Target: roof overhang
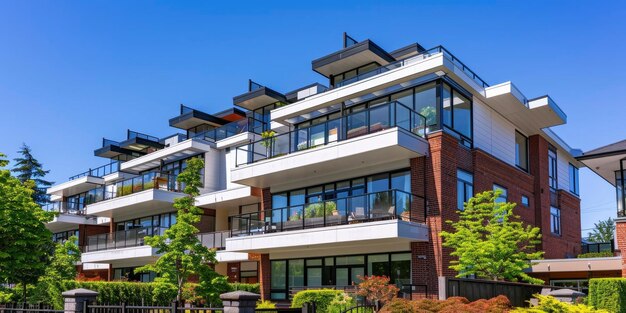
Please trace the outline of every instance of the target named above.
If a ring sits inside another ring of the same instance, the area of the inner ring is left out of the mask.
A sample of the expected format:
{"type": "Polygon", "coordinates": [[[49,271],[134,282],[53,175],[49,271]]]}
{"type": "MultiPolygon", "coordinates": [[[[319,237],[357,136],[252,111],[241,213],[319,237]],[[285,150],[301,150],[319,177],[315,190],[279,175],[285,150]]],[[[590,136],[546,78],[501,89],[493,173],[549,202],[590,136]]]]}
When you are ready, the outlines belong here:
{"type": "Polygon", "coordinates": [[[527,272],[536,273],[565,272],[585,272],[598,271],[621,270],[621,257],[607,257],[605,258],[581,258],[559,259],[555,259],[535,260],[531,261],[532,266],[527,272]]]}
{"type": "Polygon", "coordinates": [[[196,197],[196,206],[215,209],[226,209],[239,206],[257,203],[259,202],[260,192],[254,187],[243,186],[243,187],[229,189],[206,193],[196,197]]]}
{"type": "Polygon", "coordinates": [[[615,172],[620,170],[620,164],[622,159],[626,159],[626,150],[616,150],[593,154],[586,153],[576,158],[594,172],[606,180],[606,181],[615,186],[616,180],[615,172]]]}
{"type": "Polygon", "coordinates": [[[61,196],[68,196],[78,194],[92,189],[99,185],[102,185],[106,182],[103,178],[91,176],[84,176],[79,178],[71,180],[48,188],[46,193],[50,195],[61,196]]]}
{"type": "Polygon", "coordinates": [[[180,115],[169,120],[169,125],[173,127],[186,130],[203,124],[208,124],[217,127],[221,126],[228,123],[230,121],[225,119],[193,109],[191,111],[180,115]]]}
{"type": "Polygon", "coordinates": [[[160,149],[164,148],[164,145],[156,141],[138,137],[134,137],[120,142],[120,147],[126,149],[136,151],[142,151],[148,148],[153,148],[160,149]]]}
{"type": "Polygon", "coordinates": [[[523,130],[528,135],[537,134],[541,129],[554,126],[565,124],[568,117],[549,96],[545,96],[531,100],[527,100],[526,98],[512,82],[506,82],[501,84],[496,85],[485,88],[486,103],[499,113],[523,130]]]}
{"type": "Polygon", "coordinates": [[[251,111],[276,102],[287,102],[286,97],[282,94],[271,89],[267,87],[260,87],[260,88],[253,90],[233,98],[233,104],[246,109],[251,110],[251,111]]]}
{"type": "Polygon", "coordinates": [[[367,64],[375,62],[381,65],[385,65],[391,62],[395,61],[394,57],[370,40],[366,40],[328,55],[312,61],[312,69],[317,72],[326,77],[330,77],[332,75],[342,73],[367,64]]]}
{"type": "Polygon", "coordinates": [[[109,145],[105,146],[95,150],[94,153],[95,156],[107,158],[113,158],[120,155],[124,154],[125,155],[143,155],[144,153],[138,151],[134,151],[129,149],[123,148],[119,146],[115,145],[109,145]]]}
{"type": "Polygon", "coordinates": [[[204,140],[196,138],[192,138],[177,144],[128,161],[120,164],[120,170],[135,173],[154,168],[160,166],[161,162],[167,163],[182,159],[201,153],[209,151],[214,145],[214,144],[204,140]]]}

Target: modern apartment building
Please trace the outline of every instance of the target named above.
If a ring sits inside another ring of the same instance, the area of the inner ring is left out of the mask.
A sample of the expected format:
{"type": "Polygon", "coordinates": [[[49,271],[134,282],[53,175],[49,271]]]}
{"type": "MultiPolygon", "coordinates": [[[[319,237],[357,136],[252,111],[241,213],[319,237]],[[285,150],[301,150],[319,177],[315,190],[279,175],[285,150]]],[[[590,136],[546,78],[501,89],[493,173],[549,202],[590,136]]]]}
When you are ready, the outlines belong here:
{"type": "Polygon", "coordinates": [[[48,225],[60,239],[77,232],[83,250],[82,273],[87,277],[149,281],[153,276],[132,274],[133,268],[155,260],[157,256],[153,248],[143,245],[143,236],[161,233],[176,221],[172,200],[181,195],[176,179],[189,157],[201,157],[205,160],[204,185],[196,204],[204,210],[199,236],[206,245],[218,249],[218,271],[233,281],[260,282],[264,299],[286,300],[293,290],[324,286],[346,287],[358,282],[361,275],[387,275],[404,290],[436,296],[439,276],[452,276],[450,250],[441,246],[440,231],[450,227],[444,221],[457,219],[457,211],[477,191],[502,189],[501,200],[519,203],[515,211],[527,223],[542,228],[541,248],[548,258],[571,258],[580,252],[580,202],[578,196],[578,150],[572,149],[549,128],[566,123],[566,115],[548,95],[529,99],[509,81],[491,86],[441,45],[428,50],[416,43],[389,52],[368,39],[358,42],[346,35],[342,49],[312,61],[312,69],[324,77],[325,84],[315,83],[284,94],[249,80],[247,92],[233,98],[234,109],[212,114],[184,106],[168,123],[182,132],[164,139],[130,131],[122,142],[105,139],[94,154],[110,160],[106,166],[90,170],[48,190],[56,201],[49,207],[63,213],[48,225]]]}

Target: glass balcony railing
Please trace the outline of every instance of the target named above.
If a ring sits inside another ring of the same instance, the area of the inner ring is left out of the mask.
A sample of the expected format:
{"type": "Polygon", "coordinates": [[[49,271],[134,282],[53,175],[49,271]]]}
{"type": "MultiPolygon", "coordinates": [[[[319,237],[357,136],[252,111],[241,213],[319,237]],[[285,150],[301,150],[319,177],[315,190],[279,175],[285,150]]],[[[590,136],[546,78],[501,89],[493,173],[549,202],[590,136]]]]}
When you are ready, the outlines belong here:
{"type": "Polygon", "coordinates": [[[87,245],[85,248],[85,252],[90,252],[115,249],[130,247],[143,246],[144,244],[144,237],[158,235],[163,235],[168,228],[162,227],[148,227],[146,228],[139,228],[122,231],[118,231],[111,233],[107,233],[89,236],[87,239],[87,245]]]}
{"type": "Polygon", "coordinates": [[[69,177],[69,180],[73,180],[79,178],[87,176],[98,177],[102,177],[119,171],[119,167],[120,163],[121,162],[115,161],[105,165],[96,168],[94,169],[90,169],[82,173],[69,177]]]}
{"type": "Polygon", "coordinates": [[[152,189],[164,190],[178,192],[185,187],[176,181],[177,176],[154,172],[150,172],[139,176],[117,182],[113,185],[102,186],[88,191],[86,192],[84,197],[81,197],[79,202],[88,205],[102,201],[124,196],[152,189]]]}
{"type": "Polygon", "coordinates": [[[394,189],[384,191],[333,199],[323,200],[319,202],[297,205],[281,208],[266,210],[262,212],[250,213],[232,217],[231,222],[231,236],[242,236],[305,229],[393,219],[399,219],[411,222],[424,223],[426,216],[426,203],[425,198],[399,190],[394,189]]]}
{"type": "Polygon", "coordinates": [[[138,138],[148,140],[155,142],[159,142],[159,138],[157,137],[141,133],[135,131],[127,130],[127,139],[138,138]]]}
{"type": "Polygon", "coordinates": [[[225,249],[226,245],[226,239],[230,237],[230,231],[220,231],[222,232],[202,233],[197,235],[203,246],[214,249],[221,250],[225,249]]]}
{"type": "Polygon", "coordinates": [[[426,121],[425,117],[399,102],[394,101],[360,111],[315,125],[266,138],[236,148],[236,166],[248,164],[324,145],[330,143],[349,139],[395,127],[401,128],[421,137],[425,137],[426,121]]]}
{"type": "Polygon", "coordinates": [[[212,141],[217,141],[231,137],[242,133],[249,132],[260,134],[263,130],[265,123],[259,120],[252,117],[246,117],[248,118],[233,122],[232,122],[217,128],[201,132],[194,134],[189,134],[194,138],[200,138],[212,141]]]}
{"type": "Polygon", "coordinates": [[[42,207],[43,210],[49,212],[56,212],[61,214],[80,215],[85,215],[84,209],[84,205],[78,202],[71,201],[65,202],[53,202],[46,204],[42,207]]]}
{"type": "Polygon", "coordinates": [[[372,77],[391,70],[409,65],[421,60],[429,58],[436,54],[442,53],[447,57],[476,83],[483,88],[490,87],[487,83],[477,75],[462,62],[446,49],[442,46],[438,46],[425,51],[417,55],[398,61],[392,63],[358,75],[335,84],[334,88],[342,87],[367,78],[372,77]]]}

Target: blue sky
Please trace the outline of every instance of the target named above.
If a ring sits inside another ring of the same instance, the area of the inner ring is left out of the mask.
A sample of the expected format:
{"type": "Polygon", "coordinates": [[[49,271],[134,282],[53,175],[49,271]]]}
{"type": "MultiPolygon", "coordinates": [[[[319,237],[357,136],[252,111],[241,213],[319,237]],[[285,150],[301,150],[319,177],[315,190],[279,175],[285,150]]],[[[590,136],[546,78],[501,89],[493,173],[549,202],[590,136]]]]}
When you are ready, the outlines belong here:
{"type": "MultiPolygon", "coordinates": [[[[390,51],[416,41],[428,48],[442,44],[489,83],[494,84],[511,80],[530,98],[548,93],[568,115],[568,124],[554,128],[570,145],[587,150],[625,138],[623,117],[626,113],[626,42],[626,4],[618,2],[538,1],[501,2],[497,1],[378,1],[253,1],[249,2],[221,1],[2,1],[0,7],[0,149],[12,159],[22,142],[29,144],[37,157],[51,171],[49,179],[60,182],[77,173],[107,162],[92,155],[101,143],[101,138],[123,139],[127,128],[159,136],[176,132],[166,121],[177,114],[180,102],[210,112],[232,107],[232,97],[245,92],[248,77],[283,92],[317,81],[326,84],[323,78],[311,70],[311,61],[340,48],[343,30],[358,39],[369,38],[390,51]]],[[[592,228],[595,221],[615,215],[615,195],[611,186],[585,169],[581,173],[582,229],[592,228]]]]}

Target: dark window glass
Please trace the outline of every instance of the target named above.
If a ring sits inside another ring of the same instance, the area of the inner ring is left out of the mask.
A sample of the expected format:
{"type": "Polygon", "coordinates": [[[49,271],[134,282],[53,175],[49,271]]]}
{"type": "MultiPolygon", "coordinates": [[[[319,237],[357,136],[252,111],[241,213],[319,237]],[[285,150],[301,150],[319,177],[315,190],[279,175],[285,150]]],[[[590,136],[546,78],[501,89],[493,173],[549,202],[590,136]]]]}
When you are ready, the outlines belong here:
{"type": "Polygon", "coordinates": [[[464,210],[464,203],[468,202],[473,195],[473,174],[459,169],[457,171],[457,209],[461,211],[464,210]]]}
{"type": "Polygon", "coordinates": [[[415,111],[425,117],[427,125],[432,126],[438,124],[437,113],[437,99],[436,84],[437,83],[434,82],[415,88],[415,102],[413,107],[415,111]]]}
{"type": "Polygon", "coordinates": [[[548,176],[549,182],[549,186],[554,190],[558,189],[557,172],[557,154],[556,150],[552,147],[550,147],[548,151],[548,164],[549,178],[548,176]]]}
{"type": "Polygon", "coordinates": [[[515,164],[520,168],[528,172],[528,139],[524,135],[517,131],[516,130],[515,137],[515,147],[516,157],[515,164]]]}
{"type": "Polygon", "coordinates": [[[496,184],[494,184],[493,187],[493,191],[499,191],[501,192],[497,199],[496,198],[496,203],[502,203],[507,202],[507,192],[508,194],[507,188],[501,186],[496,184]]]}
{"type": "Polygon", "coordinates": [[[559,208],[551,207],[550,211],[551,213],[551,232],[555,234],[560,235],[561,233],[561,211],[559,208]]]}
{"type": "Polygon", "coordinates": [[[469,100],[458,92],[454,92],[453,103],[453,119],[454,129],[461,134],[466,137],[471,138],[471,104],[469,100]]]}
{"type": "Polygon", "coordinates": [[[281,208],[286,207],[288,206],[287,195],[286,193],[279,193],[281,194],[276,194],[272,195],[272,207],[275,208],[281,208]]]}
{"type": "Polygon", "coordinates": [[[444,84],[442,90],[442,97],[443,101],[442,114],[443,124],[448,127],[452,128],[452,92],[449,86],[444,84]]]}
{"type": "Polygon", "coordinates": [[[530,203],[529,202],[529,198],[526,196],[522,196],[521,199],[521,204],[524,206],[529,207],[530,203]]]}
{"type": "Polygon", "coordinates": [[[569,166],[569,186],[570,192],[574,193],[575,195],[579,195],[579,169],[570,163],[569,166]]]}

